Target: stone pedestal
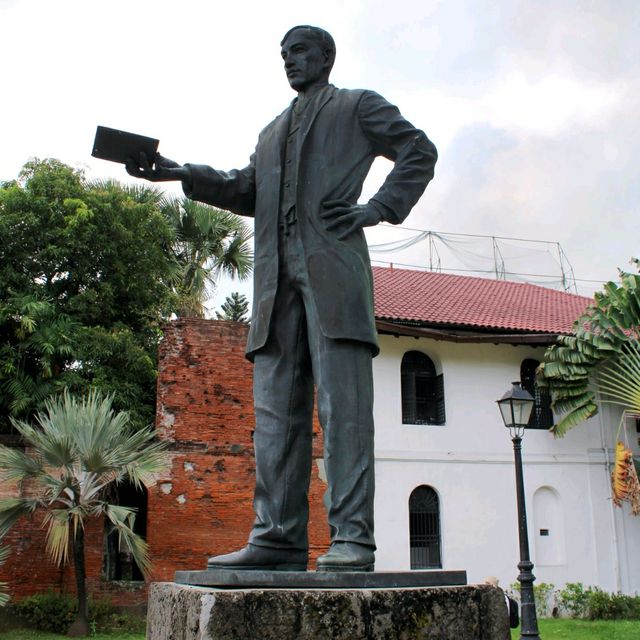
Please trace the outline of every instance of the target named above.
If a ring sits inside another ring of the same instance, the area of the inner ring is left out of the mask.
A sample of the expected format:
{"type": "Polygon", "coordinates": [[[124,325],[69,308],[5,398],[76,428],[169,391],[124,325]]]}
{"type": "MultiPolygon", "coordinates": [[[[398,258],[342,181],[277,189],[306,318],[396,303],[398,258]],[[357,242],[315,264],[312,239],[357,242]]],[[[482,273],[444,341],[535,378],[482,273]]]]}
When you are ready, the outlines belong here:
{"type": "Polygon", "coordinates": [[[509,630],[507,608],[502,590],[488,585],[443,587],[351,588],[250,588],[234,589],[205,587],[173,583],[156,583],[151,585],[149,598],[147,640],[409,640],[415,638],[445,640],[504,640],[509,630]]]}

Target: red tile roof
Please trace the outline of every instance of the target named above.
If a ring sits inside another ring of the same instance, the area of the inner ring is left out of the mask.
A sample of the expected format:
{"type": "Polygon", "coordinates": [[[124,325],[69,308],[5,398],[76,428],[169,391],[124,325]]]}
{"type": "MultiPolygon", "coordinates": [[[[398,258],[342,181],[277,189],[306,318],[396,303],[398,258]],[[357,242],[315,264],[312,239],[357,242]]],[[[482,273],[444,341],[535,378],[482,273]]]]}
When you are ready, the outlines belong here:
{"type": "Polygon", "coordinates": [[[592,299],[530,284],[405,269],[373,267],[376,318],[382,320],[415,322],[422,325],[441,325],[498,330],[511,330],[521,332],[563,334],[571,333],[573,322],[580,316],[592,299]]]}

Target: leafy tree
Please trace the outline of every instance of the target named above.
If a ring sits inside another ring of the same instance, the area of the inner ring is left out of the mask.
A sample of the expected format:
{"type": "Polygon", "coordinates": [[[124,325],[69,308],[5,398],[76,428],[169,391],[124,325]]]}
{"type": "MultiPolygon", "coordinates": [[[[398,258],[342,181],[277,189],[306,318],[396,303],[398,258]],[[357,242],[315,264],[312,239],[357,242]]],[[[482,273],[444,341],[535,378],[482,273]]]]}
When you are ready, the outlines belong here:
{"type": "Polygon", "coordinates": [[[222,313],[216,310],[216,319],[221,320],[225,320],[248,323],[247,315],[249,303],[245,295],[241,294],[238,292],[232,292],[230,296],[227,297],[221,307],[222,313]]]}
{"type": "Polygon", "coordinates": [[[57,313],[55,307],[50,301],[37,299],[33,294],[20,297],[13,297],[0,300],[0,407],[6,407],[13,415],[20,415],[31,407],[40,405],[46,397],[59,389],[60,376],[56,376],[73,353],[72,338],[79,326],[66,315],[57,313]]]}
{"type": "Polygon", "coordinates": [[[186,198],[174,198],[165,202],[162,208],[162,212],[170,224],[174,234],[172,246],[178,266],[175,288],[178,300],[175,312],[179,316],[204,317],[204,302],[207,297],[207,289],[213,287],[219,275],[224,274],[244,280],[251,274],[253,257],[249,244],[252,234],[239,216],[186,198]]]}
{"type": "Polygon", "coordinates": [[[0,242],[0,428],[9,428],[8,416],[28,419],[49,394],[66,387],[78,392],[100,384],[114,393],[114,406],[130,410],[133,423],[140,427],[152,422],[154,413],[156,348],[162,324],[173,309],[175,297],[170,284],[175,262],[171,246],[173,231],[159,210],[160,192],[123,187],[113,182],[86,184],[82,174],[55,160],[27,162],[18,180],[0,187],[0,236],[7,241],[0,242]]]}
{"type": "Polygon", "coordinates": [[[95,386],[112,395],[115,409],[129,411],[132,424],[141,428],[153,421],[155,409],[156,352],[162,326],[172,314],[201,315],[208,290],[222,271],[245,278],[251,272],[250,232],[237,216],[186,200],[168,199],[156,187],[124,186],[112,180],[87,182],[82,173],[54,159],[27,162],[18,179],[0,186],[0,310],[0,430],[10,429],[9,416],[28,420],[49,395],[65,388],[79,394],[95,386]]]}
{"type": "MultiPolygon", "coordinates": [[[[601,387],[605,394],[630,408],[633,400],[629,395],[635,384],[627,385],[625,399],[611,392],[616,382],[620,386],[622,380],[635,378],[636,382],[640,372],[633,368],[633,360],[630,356],[637,350],[637,344],[640,337],[640,274],[620,272],[620,283],[608,282],[603,291],[596,293],[594,302],[575,323],[573,335],[560,337],[555,345],[548,349],[538,372],[538,384],[548,388],[552,393],[554,410],[563,415],[553,428],[556,435],[562,436],[571,428],[597,413],[595,392],[598,387],[598,376],[603,373],[608,383],[601,387]],[[625,371],[612,380],[612,371],[625,371]]],[[[636,258],[633,263],[638,267],[640,263],[636,258]]]]}
{"type": "Polygon", "coordinates": [[[37,414],[35,427],[24,421],[13,420],[14,425],[26,443],[28,452],[0,445],[0,476],[2,480],[29,484],[29,497],[3,498],[0,502],[0,537],[4,536],[19,518],[41,508],[46,511],[47,539],[47,553],[56,564],[63,564],[73,555],[78,599],[78,615],[69,635],[89,635],[85,564],[84,529],[86,521],[91,518],[106,517],[119,533],[120,543],[126,545],[143,573],[150,567],[146,542],[133,531],[136,510],[109,502],[108,488],[128,480],[140,488],[165,466],[163,450],[166,444],[154,440],[154,432],[151,428],[132,430],[127,412],[114,412],[111,397],[102,397],[97,391],[92,391],[80,401],[67,392],[58,398],[46,401],[44,411],[37,414]]]}

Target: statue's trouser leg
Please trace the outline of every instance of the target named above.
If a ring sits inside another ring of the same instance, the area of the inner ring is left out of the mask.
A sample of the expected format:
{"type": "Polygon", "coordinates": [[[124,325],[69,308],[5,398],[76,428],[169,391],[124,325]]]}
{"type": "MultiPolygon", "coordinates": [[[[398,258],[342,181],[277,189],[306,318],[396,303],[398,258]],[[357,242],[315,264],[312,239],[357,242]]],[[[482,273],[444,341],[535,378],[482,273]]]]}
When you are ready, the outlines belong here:
{"type": "Polygon", "coordinates": [[[374,466],[373,391],[371,353],[369,345],[353,341],[328,339],[322,334],[300,247],[293,229],[282,265],[268,343],[255,356],[254,380],[256,475],[255,509],[256,519],[249,541],[259,546],[298,549],[307,549],[308,491],[311,466],[313,379],[317,386],[319,416],[324,432],[325,466],[328,482],[329,523],[332,541],[349,541],[375,548],[373,532],[374,466]]]}
{"type": "Polygon", "coordinates": [[[301,297],[292,287],[282,287],[278,294],[268,342],[254,357],[254,403],[256,423],[254,442],[256,462],[256,485],[254,499],[255,522],[248,542],[265,547],[307,550],[308,492],[312,458],[313,381],[308,347],[304,308],[301,297]]]}
{"type": "Polygon", "coordinates": [[[327,339],[318,332],[310,341],[317,392],[318,414],[324,433],[324,457],[328,486],[327,490],[328,516],[332,542],[354,542],[376,549],[373,535],[374,463],[373,389],[371,347],[364,343],[327,339]]]}

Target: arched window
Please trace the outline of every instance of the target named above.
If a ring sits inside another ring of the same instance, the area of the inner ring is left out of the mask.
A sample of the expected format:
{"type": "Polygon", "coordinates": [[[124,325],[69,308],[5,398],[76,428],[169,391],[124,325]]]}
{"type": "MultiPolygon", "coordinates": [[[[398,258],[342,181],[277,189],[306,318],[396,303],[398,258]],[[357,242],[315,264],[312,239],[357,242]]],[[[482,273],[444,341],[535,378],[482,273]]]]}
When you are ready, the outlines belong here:
{"type": "Polygon", "coordinates": [[[419,351],[409,351],[402,357],[401,369],[402,424],[417,424],[440,425],[445,423],[444,384],[442,375],[437,375],[434,364],[429,357],[419,351]]]}
{"type": "Polygon", "coordinates": [[[410,564],[411,569],[427,569],[442,568],[441,553],[439,499],[433,487],[422,485],[413,490],[409,499],[410,564]]]}
{"type": "Polygon", "coordinates": [[[521,365],[520,376],[522,387],[530,393],[533,397],[535,402],[527,428],[534,429],[549,429],[553,424],[553,414],[551,410],[551,399],[548,391],[537,386],[535,380],[535,372],[540,362],[534,359],[525,359],[521,365]]]}
{"type": "MultiPolygon", "coordinates": [[[[118,533],[109,520],[105,519],[104,551],[103,558],[103,572],[106,580],[142,581],[144,577],[128,548],[123,544],[119,546],[119,537],[118,533]]],[[[146,539],[147,527],[147,508],[148,498],[146,488],[139,489],[130,483],[124,483],[116,488],[116,495],[112,498],[112,502],[119,505],[136,509],[135,519],[133,528],[134,532],[146,539]]]]}

